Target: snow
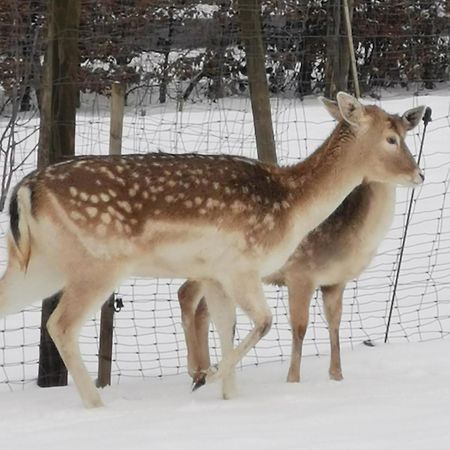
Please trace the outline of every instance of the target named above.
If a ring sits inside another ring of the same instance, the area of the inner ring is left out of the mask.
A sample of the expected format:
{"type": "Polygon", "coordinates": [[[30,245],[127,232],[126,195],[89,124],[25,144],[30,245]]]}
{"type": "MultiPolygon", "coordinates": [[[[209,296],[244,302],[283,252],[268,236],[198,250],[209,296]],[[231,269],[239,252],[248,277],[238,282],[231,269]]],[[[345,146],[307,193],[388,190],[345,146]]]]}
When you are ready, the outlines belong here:
{"type": "Polygon", "coordinates": [[[111,450],[129,448],[134,450],[154,448],[159,450],[211,448],[218,450],[240,449],[365,450],[448,450],[450,439],[450,364],[448,339],[423,343],[381,345],[371,348],[361,345],[352,351],[343,351],[344,381],[336,382],[327,379],[328,357],[306,358],[303,362],[303,380],[298,384],[284,383],[288,364],[269,364],[238,371],[239,394],[233,400],[223,401],[219,395],[219,384],[208,385],[194,393],[190,393],[190,381],[187,374],[121,384],[106,388],[102,392],[106,407],[94,410],[83,410],[74,386],[44,389],[35,388],[13,393],[0,392],[0,402],[3,414],[0,423],[0,437],[8,450],[63,448],[67,450],[87,448],[102,448],[111,450]]]}

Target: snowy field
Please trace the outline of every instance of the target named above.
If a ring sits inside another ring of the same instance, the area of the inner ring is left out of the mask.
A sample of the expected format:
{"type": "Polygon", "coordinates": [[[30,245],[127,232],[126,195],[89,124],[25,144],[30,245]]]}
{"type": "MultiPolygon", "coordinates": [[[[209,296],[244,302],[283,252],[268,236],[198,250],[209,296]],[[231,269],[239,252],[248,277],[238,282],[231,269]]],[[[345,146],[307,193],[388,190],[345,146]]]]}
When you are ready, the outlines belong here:
{"type": "MultiPolygon", "coordinates": [[[[402,112],[423,103],[433,108],[433,119],[428,128],[421,164],[426,173],[426,183],[415,192],[413,213],[394,308],[389,345],[382,345],[411,190],[399,189],[395,221],[373,262],[360,279],[348,284],[345,294],[342,328],[344,382],[327,381],[328,337],[319,297],[312,302],[310,325],[305,344],[305,354],[322,356],[304,358],[301,385],[284,384],[290,347],[286,291],[268,287],[265,293],[274,313],[274,328],[245,359],[238,376],[240,392],[236,399],[222,402],[217,385],[207,386],[194,394],[190,393],[185,351],[176,292],[182,280],[131,280],[118,289],[126,308],[116,315],[114,337],[113,386],[103,391],[106,408],[96,411],[84,411],[73,386],[43,390],[36,388],[40,314],[38,302],[21,313],[0,320],[0,404],[6,413],[0,421],[0,437],[8,449],[45,448],[126,448],[188,449],[200,447],[274,449],[448,449],[450,440],[450,339],[450,197],[450,97],[448,89],[421,96],[399,93],[386,95],[376,103],[390,112],[402,112]],[[360,344],[367,338],[378,344],[373,349],[360,344]]],[[[256,157],[250,106],[244,99],[229,99],[213,104],[187,105],[181,113],[174,107],[144,106],[128,107],[125,119],[124,148],[125,153],[150,151],[227,153],[256,157]]],[[[286,99],[272,99],[275,134],[280,164],[294,163],[314,150],[335,125],[315,98],[302,102],[286,99]]],[[[77,150],[80,154],[107,153],[109,120],[107,108],[87,99],[77,117],[77,150]]],[[[80,337],[82,353],[91,373],[95,378],[98,346],[98,316],[88,322],[80,337]]],[[[21,142],[23,155],[36,143],[38,119],[24,120],[29,138],[21,142]]],[[[4,234],[8,227],[5,213],[0,216],[0,271],[5,263],[4,234]]],[[[423,126],[408,136],[407,143],[417,156],[423,126]]],[[[238,329],[238,339],[250,327],[241,314],[238,329]]],[[[16,181],[33,168],[34,158],[17,173],[16,181]]],[[[215,334],[210,334],[214,360],[219,356],[215,334]]]]}
{"type": "Polygon", "coordinates": [[[271,364],[255,368],[248,368],[238,373],[239,393],[237,398],[227,401],[219,399],[219,385],[209,385],[194,393],[189,392],[189,378],[185,375],[115,385],[101,391],[107,407],[95,410],[84,410],[73,386],[67,388],[33,389],[11,393],[0,393],[1,410],[0,431],[2,447],[9,450],[83,449],[134,450],[144,449],[173,450],[207,449],[222,450],[236,449],[257,450],[448,450],[450,441],[450,364],[448,339],[424,343],[382,345],[372,348],[361,346],[343,353],[344,380],[340,383],[327,380],[328,357],[305,358],[303,368],[303,381],[299,384],[284,383],[288,364],[271,364]]]}

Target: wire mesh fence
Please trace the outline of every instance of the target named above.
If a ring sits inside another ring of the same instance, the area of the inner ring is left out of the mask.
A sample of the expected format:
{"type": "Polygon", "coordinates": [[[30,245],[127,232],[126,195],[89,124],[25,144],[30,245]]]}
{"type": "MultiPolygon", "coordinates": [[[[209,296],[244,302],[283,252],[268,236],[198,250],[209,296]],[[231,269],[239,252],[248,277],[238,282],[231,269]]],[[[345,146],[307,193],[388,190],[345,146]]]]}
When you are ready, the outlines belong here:
{"type": "MultiPolygon", "coordinates": [[[[124,119],[123,152],[226,153],[257,157],[246,75],[246,57],[240,42],[234,1],[211,5],[204,2],[98,2],[82,1],[80,33],[81,68],[79,77],[80,103],[77,113],[76,146],[77,154],[107,154],[109,142],[109,92],[112,81],[127,82],[126,109],[124,119]]],[[[433,120],[427,131],[422,165],[426,173],[426,184],[417,191],[395,300],[390,342],[427,340],[445,337],[450,331],[450,202],[447,195],[450,182],[450,155],[445,147],[450,137],[449,56],[449,13],[445,2],[404,1],[397,2],[353,2],[353,30],[359,76],[363,93],[389,111],[399,112],[422,103],[433,107],[433,120]]],[[[334,2],[268,2],[262,2],[262,21],[265,39],[267,77],[271,93],[272,116],[279,164],[293,164],[314,150],[333,128],[333,122],[311,94],[325,93],[335,81],[328,75],[327,63],[332,40],[345,41],[344,25],[335,23],[334,2]]],[[[36,166],[39,125],[39,88],[46,38],[46,2],[16,2],[14,8],[0,7],[0,141],[3,203],[11,187],[36,166]]],[[[117,288],[125,307],[114,316],[113,377],[116,382],[139,377],[170,375],[186,371],[186,353],[176,292],[183,280],[135,279],[117,288]]],[[[358,345],[366,339],[381,342],[384,337],[410,194],[409,190],[399,189],[395,220],[375,259],[359,280],[347,284],[341,330],[342,345],[358,345]]],[[[22,388],[36,379],[39,347],[40,306],[38,302],[18,314],[0,319],[0,389],[22,388]]],[[[274,314],[273,329],[244,360],[244,366],[289,358],[290,335],[286,289],[265,287],[266,296],[274,314]]],[[[316,293],[311,306],[310,326],[305,343],[305,355],[328,353],[328,335],[320,298],[316,293]]],[[[91,373],[97,371],[99,317],[89,319],[80,336],[81,351],[91,373]]],[[[7,216],[4,210],[0,223],[1,267],[5,267],[7,216]]],[[[417,155],[422,128],[407,138],[410,147],[417,155]]],[[[240,313],[237,340],[251,327],[240,313]]],[[[216,359],[219,355],[219,342],[213,330],[209,339],[216,359]]]]}

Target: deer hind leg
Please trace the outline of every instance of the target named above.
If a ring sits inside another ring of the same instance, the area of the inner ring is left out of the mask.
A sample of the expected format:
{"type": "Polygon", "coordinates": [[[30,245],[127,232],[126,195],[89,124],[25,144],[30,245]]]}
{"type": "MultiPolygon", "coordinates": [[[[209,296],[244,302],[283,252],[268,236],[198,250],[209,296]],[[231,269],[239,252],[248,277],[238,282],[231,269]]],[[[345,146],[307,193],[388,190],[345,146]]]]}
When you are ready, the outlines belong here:
{"type": "Polygon", "coordinates": [[[331,352],[329,373],[330,379],[338,381],[343,379],[340,354],[339,330],[342,314],[342,307],[343,293],[345,286],[343,283],[330,286],[325,286],[321,288],[323,296],[324,306],[326,318],[328,323],[330,340],[331,352]]]}
{"type": "MultiPolygon", "coordinates": [[[[220,340],[222,357],[224,359],[228,358],[232,354],[234,347],[234,341],[236,321],[236,308],[234,303],[227,296],[221,285],[217,283],[209,282],[206,291],[205,299],[220,340]]],[[[224,399],[229,399],[233,397],[236,391],[234,366],[222,377],[222,395],[224,399]]]]}
{"type": "Polygon", "coordinates": [[[109,274],[93,270],[95,276],[88,275],[71,280],[67,283],[57,307],[50,317],[47,323],[47,328],[77,388],[83,403],[87,408],[102,406],[101,398],[82,360],[78,340],[80,330],[88,314],[94,311],[112,292],[116,284],[109,274]]]}
{"type": "Polygon", "coordinates": [[[304,337],[308,326],[310,301],[315,289],[313,282],[307,278],[302,278],[298,276],[295,278],[287,281],[289,301],[290,318],[292,333],[292,340],[291,359],[287,379],[288,382],[300,382],[300,367],[304,337]]]}
{"type": "Polygon", "coordinates": [[[209,323],[209,314],[207,305],[204,299],[204,287],[202,282],[195,280],[188,280],[182,285],[178,291],[178,298],[181,309],[181,318],[186,342],[187,350],[188,372],[195,383],[206,371],[210,366],[210,361],[208,341],[209,323]]]}
{"type": "Polygon", "coordinates": [[[272,315],[264,297],[261,280],[259,274],[251,272],[243,272],[223,285],[229,302],[233,299],[248,316],[252,320],[254,327],[235,349],[231,351],[220,361],[217,369],[213,368],[209,369],[204,380],[193,388],[198,387],[205,382],[212,382],[222,378],[228,375],[251,348],[255,346],[260,339],[269,331],[272,323],[272,315]]]}

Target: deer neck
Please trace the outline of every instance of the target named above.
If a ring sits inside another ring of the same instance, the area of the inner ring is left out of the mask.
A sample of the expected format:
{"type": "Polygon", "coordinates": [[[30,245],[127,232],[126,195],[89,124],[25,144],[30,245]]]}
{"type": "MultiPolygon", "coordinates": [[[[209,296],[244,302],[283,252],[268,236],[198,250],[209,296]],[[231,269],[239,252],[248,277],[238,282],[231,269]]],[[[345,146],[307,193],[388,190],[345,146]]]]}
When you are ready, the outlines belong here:
{"type": "Polygon", "coordinates": [[[305,160],[292,168],[290,179],[291,186],[297,194],[292,194],[292,202],[294,220],[300,234],[307,233],[324,221],[342,202],[355,187],[362,183],[364,176],[362,170],[363,162],[358,160],[360,153],[358,149],[358,141],[350,135],[349,129],[340,125],[328,140],[315,152],[305,160]]]}

